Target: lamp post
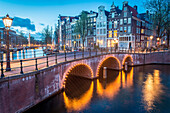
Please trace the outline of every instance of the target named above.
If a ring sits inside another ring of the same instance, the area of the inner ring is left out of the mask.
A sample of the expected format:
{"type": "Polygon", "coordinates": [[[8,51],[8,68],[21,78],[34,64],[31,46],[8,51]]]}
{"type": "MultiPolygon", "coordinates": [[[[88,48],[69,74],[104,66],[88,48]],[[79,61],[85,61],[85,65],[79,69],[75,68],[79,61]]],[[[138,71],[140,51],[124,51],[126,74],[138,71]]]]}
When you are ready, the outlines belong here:
{"type": "Polygon", "coordinates": [[[4,24],[7,31],[7,35],[6,44],[7,53],[6,54],[7,58],[6,71],[11,71],[10,64],[10,57],[9,44],[9,30],[12,24],[13,20],[12,17],[11,19],[7,13],[6,17],[2,18],[4,24]]]}

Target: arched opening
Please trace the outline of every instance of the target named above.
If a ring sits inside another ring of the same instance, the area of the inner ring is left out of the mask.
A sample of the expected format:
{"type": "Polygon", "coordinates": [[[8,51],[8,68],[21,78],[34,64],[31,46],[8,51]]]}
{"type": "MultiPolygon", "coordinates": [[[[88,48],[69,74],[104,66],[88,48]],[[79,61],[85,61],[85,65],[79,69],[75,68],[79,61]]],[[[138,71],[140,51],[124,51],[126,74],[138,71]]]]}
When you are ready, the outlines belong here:
{"type": "Polygon", "coordinates": [[[127,62],[128,65],[131,66],[133,65],[133,58],[129,55],[127,56],[125,56],[123,62],[122,61],[123,68],[125,66],[125,62],[127,62]]]}
{"type": "Polygon", "coordinates": [[[103,67],[107,67],[107,69],[111,70],[109,69],[114,70],[120,70],[120,66],[121,68],[119,60],[115,57],[107,57],[109,58],[104,58],[106,59],[102,60],[98,67],[98,71],[97,69],[98,73],[97,71],[97,76],[100,76],[98,75],[103,76],[103,67]]]}

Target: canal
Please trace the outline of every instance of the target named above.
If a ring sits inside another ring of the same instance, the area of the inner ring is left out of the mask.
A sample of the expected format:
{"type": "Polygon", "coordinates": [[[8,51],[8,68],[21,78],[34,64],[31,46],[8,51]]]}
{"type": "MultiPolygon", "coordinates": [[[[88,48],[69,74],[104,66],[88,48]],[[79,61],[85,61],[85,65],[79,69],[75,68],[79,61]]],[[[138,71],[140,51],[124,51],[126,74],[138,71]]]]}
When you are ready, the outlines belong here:
{"type": "MultiPolygon", "coordinates": [[[[24,59],[38,57],[45,56],[44,52],[43,51],[42,47],[34,49],[33,49],[19,50],[21,51],[10,52],[10,60],[15,60],[24,59]]],[[[2,53],[4,54],[0,56],[2,60],[3,58],[3,61],[6,61],[6,53],[2,53]]]]}
{"type": "Polygon", "coordinates": [[[65,91],[48,99],[25,112],[28,113],[63,113],[67,112],[76,113],[80,112],[83,113],[107,113],[105,112],[111,113],[115,112],[116,113],[143,113],[147,112],[152,113],[170,113],[170,65],[149,65],[145,66],[141,66],[135,67],[130,68],[128,72],[121,71],[117,71],[109,70],[107,79],[105,81],[101,76],[97,79],[93,81],[78,77],[70,75],[66,82],[65,91]]]}

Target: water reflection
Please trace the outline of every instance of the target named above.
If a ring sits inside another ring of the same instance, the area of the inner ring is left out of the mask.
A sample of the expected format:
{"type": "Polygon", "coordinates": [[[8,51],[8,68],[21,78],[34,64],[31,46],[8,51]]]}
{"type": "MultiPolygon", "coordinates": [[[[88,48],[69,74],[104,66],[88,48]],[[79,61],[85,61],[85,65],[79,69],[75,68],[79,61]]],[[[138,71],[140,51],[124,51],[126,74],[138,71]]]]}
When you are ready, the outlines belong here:
{"type": "Polygon", "coordinates": [[[82,80],[81,78],[77,78],[73,76],[74,77],[72,77],[68,79],[70,81],[66,81],[66,87],[64,92],[63,93],[64,100],[65,106],[68,112],[76,111],[80,111],[88,107],[89,104],[93,95],[94,83],[94,81],[90,82],[92,81],[86,80],[82,80]],[[77,81],[76,83],[74,82],[77,81]],[[72,81],[73,80],[75,81],[72,81]]]}
{"type": "Polygon", "coordinates": [[[160,71],[158,70],[154,70],[154,71],[153,75],[149,73],[147,76],[146,80],[144,84],[142,92],[143,92],[143,100],[145,105],[145,109],[148,111],[153,110],[153,109],[155,106],[155,102],[159,102],[160,104],[160,97],[163,92],[163,85],[161,84],[160,71]]]}

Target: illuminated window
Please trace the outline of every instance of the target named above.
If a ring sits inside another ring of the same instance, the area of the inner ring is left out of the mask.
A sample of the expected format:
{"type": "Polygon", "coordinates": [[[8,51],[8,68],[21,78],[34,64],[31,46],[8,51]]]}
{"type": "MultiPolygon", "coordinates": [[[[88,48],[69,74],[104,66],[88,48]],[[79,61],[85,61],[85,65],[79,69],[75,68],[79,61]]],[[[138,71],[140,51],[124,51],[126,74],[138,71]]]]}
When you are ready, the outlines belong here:
{"type": "Polygon", "coordinates": [[[94,22],[96,22],[96,18],[94,18],[94,22]]]}
{"type": "Polygon", "coordinates": [[[117,30],[114,30],[114,37],[117,37],[117,30]]]}
{"type": "Polygon", "coordinates": [[[125,33],[127,31],[127,27],[125,25],[124,30],[125,33]]]}
{"type": "Polygon", "coordinates": [[[112,36],[112,31],[109,31],[109,38],[113,37],[112,36]]]}
{"type": "Polygon", "coordinates": [[[141,33],[144,33],[144,29],[141,29],[141,33]]]}

